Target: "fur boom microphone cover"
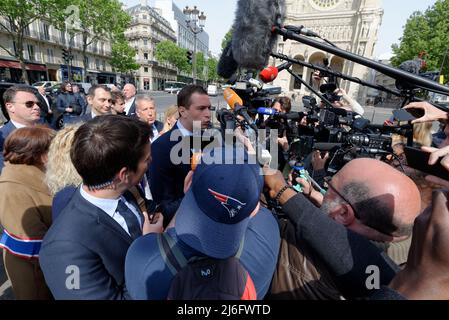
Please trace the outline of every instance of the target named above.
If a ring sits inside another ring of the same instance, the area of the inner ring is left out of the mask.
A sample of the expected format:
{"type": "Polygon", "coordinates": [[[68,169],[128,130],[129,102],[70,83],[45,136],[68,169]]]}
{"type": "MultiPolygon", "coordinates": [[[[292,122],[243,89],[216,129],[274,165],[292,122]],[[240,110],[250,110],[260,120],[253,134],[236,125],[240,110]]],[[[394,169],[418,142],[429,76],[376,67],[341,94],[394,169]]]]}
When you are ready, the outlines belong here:
{"type": "Polygon", "coordinates": [[[237,4],[236,17],[233,26],[232,48],[233,56],[239,67],[255,70],[261,70],[266,66],[273,48],[277,40],[277,35],[272,33],[272,27],[275,25],[282,25],[285,18],[285,0],[239,0],[237,4]]]}

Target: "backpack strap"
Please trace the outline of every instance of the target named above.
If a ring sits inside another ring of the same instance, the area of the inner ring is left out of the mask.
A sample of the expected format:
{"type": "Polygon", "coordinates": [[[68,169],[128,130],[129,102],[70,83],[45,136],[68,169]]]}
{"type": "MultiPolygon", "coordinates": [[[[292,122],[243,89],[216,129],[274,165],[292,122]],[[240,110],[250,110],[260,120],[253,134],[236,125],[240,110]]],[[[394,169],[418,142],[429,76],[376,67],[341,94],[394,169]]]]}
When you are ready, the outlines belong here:
{"type": "MultiPolygon", "coordinates": [[[[173,275],[175,275],[190,262],[192,262],[203,259],[198,257],[193,257],[189,260],[187,260],[171,236],[166,232],[157,235],[157,238],[159,249],[165,263],[168,267],[173,275]]],[[[234,258],[240,259],[242,253],[244,248],[245,237],[243,237],[240,243],[239,248],[234,258]]]]}
{"type": "Polygon", "coordinates": [[[173,275],[176,275],[180,270],[186,266],[188,262],[175,242],[171,236],[166,232],[157,235],[159,249],[165,263],[168,267],[173,275]]]}
{"type": "Polygon", "coordinates": [[[244,248],[245,236],[245,234],[242,238],[241,242],[240,243],[239,249],[236,255],[235,254],[235,258],[239,259],[239,261],[242,254],[244,248]]]}

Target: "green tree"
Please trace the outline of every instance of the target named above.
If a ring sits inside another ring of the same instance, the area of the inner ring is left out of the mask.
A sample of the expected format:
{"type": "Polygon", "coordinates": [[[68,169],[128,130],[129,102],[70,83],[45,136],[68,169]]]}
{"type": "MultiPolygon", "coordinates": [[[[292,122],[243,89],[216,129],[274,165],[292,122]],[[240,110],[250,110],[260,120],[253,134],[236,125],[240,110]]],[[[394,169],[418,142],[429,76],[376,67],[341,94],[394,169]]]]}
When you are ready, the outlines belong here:
{"type": "Polygon", "coordinates": [[[229,41],[231,41],[232,37],[233,29],[231,28],[226,34],[223,39],[222,42],[221,47],[222,45],[222,50],[226,47],[229,41]]]}
{"type": "Polygon", "coordinates": [[[218,78],[217,69],[218,61],[214,58],[210,57],[207,61],[207,81],[210,82],[217,82],[219,77],[218,78]]]}
{"type": "Polygon", "coordinates": [[[197,52],[196,57],[197,76],[200,80],[205,80],[206,76],[205,73],[206,61],[203,52],[197,52]]]}
{"type": "Polygon", "coordinates": [[[176,67],[179,71],[188,72],[191,70],[191,66],[188,64],[187,57],[187,50],[181,48],[177,46],[175,42],[169,40],[165,40],[158,43],[155,50],[155,55],[158,62],[163,63],[170,64],[176,67]]]}
{"type": "Polygon", "coordinates": [[[137,51],[132,47],[129,44],[124,35],[122,35],[116,39],[112,45],[111,61],[110,62],[111,66],[118,72],[123,73],[130,73],[131,71],[139,69],[140,65],[135,61],[135,56],[137,51]]]}
{"type": "Polygon", "coordinates": [[[67,1],[74,9],[72,13],[75,17],[72,24],[67,23],[67,21],[59,21],[60,26],[64,25],[69,33],[72,39],[79,34],[82,40],[82,52],[84,68],[84,80],[85,82],[88,68],[87,61],[87,50],[88,46],[92,45],[96,46],[99,41],[108,41],[113,43],[116,39],[121,37],[126,29],[130,25],[131,18],[126,12],[122,10],[121,4],[119,0],[69,0],[67,1]]]}
{"type": "Polygon", "coordinates": [[[395,66],[400,65],[404,61],[413,59],[417,57],[422,53],[426,54],[425,59],[427,63],[427,70],[431,71],[440,70],[444,60],[445,60],[442,72],[447,78],[449,74],[449,55],[445,58],[449,51],[449,0],[437,0],[435,4],[427,9],[425,12],[416,12],[411,15],[404,28],[404,32],[399,45],[393,45],[392,49],[395,55],[391,62],[395,66]]]}
{"type": "Polygon", "coordinates": [[[6,51],[11,56],[16,58],[20,62],[22,73],[22,77],[23,81],[29,84],[28,75],[26,71],[24,53],[25,38],[29,30],[29,26],[34,22],[39,19],[47,21],[51,24],[61,19],[64,15],[64,9],[67,5],[65,1],[59,0],[2,0],[0,3],[0,15],[4,20],[0,19],[0,30],[4,31],[13,41],[15,45],[13,50],[5,43],[0,43],[0,47],[6,51]]]}

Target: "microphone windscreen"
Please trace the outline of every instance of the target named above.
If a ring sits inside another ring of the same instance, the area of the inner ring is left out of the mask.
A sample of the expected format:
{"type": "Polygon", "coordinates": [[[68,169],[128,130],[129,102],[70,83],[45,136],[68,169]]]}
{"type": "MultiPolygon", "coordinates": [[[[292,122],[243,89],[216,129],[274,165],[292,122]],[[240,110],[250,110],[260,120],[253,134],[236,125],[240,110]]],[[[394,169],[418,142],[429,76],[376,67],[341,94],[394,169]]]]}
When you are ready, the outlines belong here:
{"type": "Polygon", "coordinates": [[[222,78],[227,79],[231,78],[236,72],[238,68],[238,65],[233,56],[232,49],[232,41],[229,41],[227,45],[224,49],[221,56],[217,66],[217,74],[222,77],[222,78]]]}
{"type": "Polygon", "coordinates": [[[277,35],[272,32],[272,27],[276,25],[281,25],[285,18],[285,0],[238,0],[237,6],[236,17],[233,27],[232,49],[235,61],[238,63],[239,67],[256,70],[261,70],[268,64],[269,58],[273,48],[277,40],[277,35]]]}
{"type": "Polygon", "coordinates": [[[278,69],[275,67],[273,65],[262,70],[259,75],[260,79],[265,83],[268,83],[273,81],[277,78],[278,74],[278,69]]]}

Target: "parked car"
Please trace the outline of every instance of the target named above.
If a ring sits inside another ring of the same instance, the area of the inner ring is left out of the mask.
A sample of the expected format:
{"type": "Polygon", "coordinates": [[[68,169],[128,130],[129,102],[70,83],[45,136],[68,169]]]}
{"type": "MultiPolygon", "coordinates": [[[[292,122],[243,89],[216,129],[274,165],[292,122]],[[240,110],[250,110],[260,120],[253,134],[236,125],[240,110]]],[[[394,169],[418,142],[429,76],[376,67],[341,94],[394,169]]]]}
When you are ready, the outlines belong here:
{"type": "Polygon", "coordinates": [[[217,85],[208,85],[207,92],[209,96],[217,96],[218,94],[218,89],[217,85]]]}
{"type": "Polygon", "coordinates": [[[42,81],[34,83],[31,85],[34,87],[44,87],[46,89],[51,87],[57,84],[59,82],[55,81],[42,81]]]}

